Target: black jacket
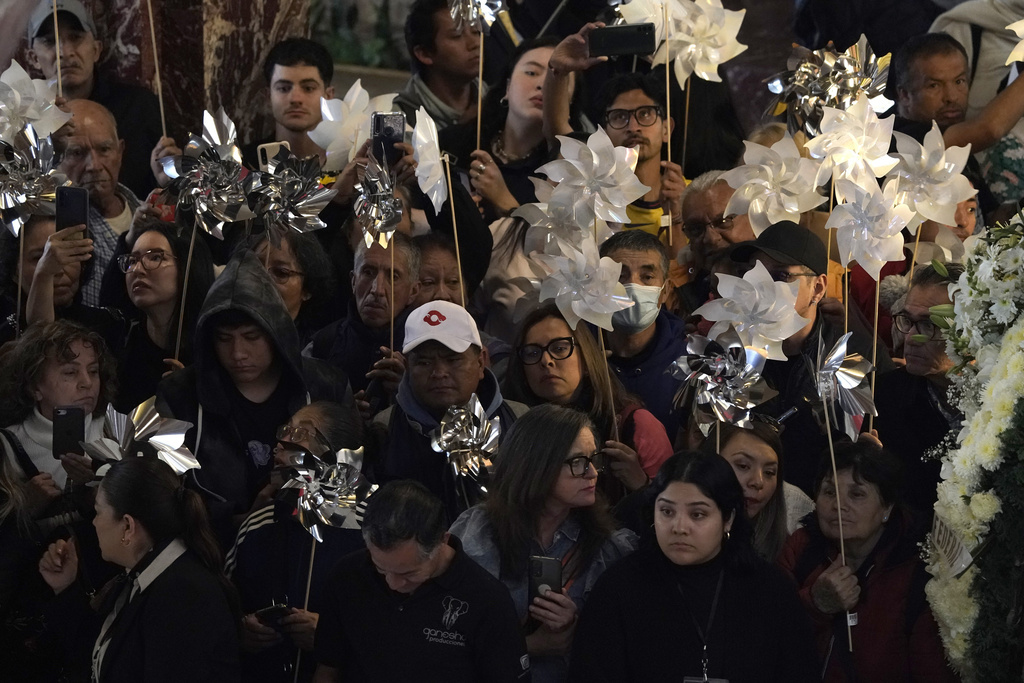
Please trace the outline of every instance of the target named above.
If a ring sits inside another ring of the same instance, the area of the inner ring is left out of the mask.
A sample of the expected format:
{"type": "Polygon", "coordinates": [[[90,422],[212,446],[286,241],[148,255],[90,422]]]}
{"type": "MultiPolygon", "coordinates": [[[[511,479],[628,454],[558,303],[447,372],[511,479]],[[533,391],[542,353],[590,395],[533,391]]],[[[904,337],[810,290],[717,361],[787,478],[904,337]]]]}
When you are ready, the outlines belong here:
{"type": "Polygon", "coordinates": [[[190,471],[189,482],[204,496],[218,533],[227,547],[234,540],[234,529],[227,521],[231,515],[247,512],[259,488],[259,478],[269,473],[273,462],[255,463],[246,455],[250,436],[242,433],[234,385],[217,360],[213,345],[215,317],[226,311],[238,311],[247,315],[270,336],[283,369],[278,391],[285,391],[286,405],[274,426],[285,423],[296,410],[314,400],[332,400],[355,408],[347,378],[342,371],[315,360],[301,357],[296,330],[276,289],[255,255],[247,250],[234,256],[208,294],[198,321],[193,365],[172,374],[159,383],[157,406],[162,415],[192,422],[194,426],[186,433],[186,445],[193,450],[203,468],[190,471]]]}

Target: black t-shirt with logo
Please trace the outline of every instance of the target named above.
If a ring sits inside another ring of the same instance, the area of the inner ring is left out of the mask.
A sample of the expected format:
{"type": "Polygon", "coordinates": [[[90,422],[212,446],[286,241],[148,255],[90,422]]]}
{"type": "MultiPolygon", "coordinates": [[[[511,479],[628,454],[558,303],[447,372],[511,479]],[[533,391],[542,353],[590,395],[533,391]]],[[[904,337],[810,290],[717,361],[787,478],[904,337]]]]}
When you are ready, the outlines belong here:
{"type": "Polygon", "coordinates": [[[315,651],[319,663],[340,670],[341,680],[354,681],[440,683],[482,682],[495,683],[530,681],[529,661],[512,600],[505,586],[464,554],[457,538],[451,537],[449,543],[457,552],[448,569],[407,596],[391,590],[373,565],[368,550],[360,550],[340,560],[326,586],[315,639],[315,651]]]}

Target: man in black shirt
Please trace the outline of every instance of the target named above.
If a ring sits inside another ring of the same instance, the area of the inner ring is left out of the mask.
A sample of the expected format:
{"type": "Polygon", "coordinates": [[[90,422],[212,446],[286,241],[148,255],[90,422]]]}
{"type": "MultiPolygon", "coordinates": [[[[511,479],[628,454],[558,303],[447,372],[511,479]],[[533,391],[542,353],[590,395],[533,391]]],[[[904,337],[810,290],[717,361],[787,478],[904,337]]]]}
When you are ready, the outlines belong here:
{"type": "Polygon", "coordinates": [[[340,561],[329,581],[315,636],[315,650],[319,663],[314,682],[356,681],[439,683],[530,681],[529,658],[513,604],[505,586],[465,555],[457,538],[447,534],[442,502],[415,481],[396,481],[382,487],[369,500],[361,528],[368,548],[354,553],[340,561]]]}

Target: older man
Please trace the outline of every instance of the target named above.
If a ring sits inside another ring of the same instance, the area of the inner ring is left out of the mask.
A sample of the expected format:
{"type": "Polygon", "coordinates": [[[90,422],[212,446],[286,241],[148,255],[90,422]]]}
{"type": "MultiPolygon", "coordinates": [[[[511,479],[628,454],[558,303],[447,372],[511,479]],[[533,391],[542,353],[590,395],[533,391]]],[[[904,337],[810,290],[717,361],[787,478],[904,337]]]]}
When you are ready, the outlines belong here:
{"type": "Polygon", "coordinates": [[[90,202],[87,227],[94,246],[92,271],[88,279],[82,283],[82,303],[92,306],[101,306],[100,291],[104,273],[115,254],[118,237],[129,230],[134,212],[141,203],[128,187],[119,183],[124,147],[124,142],[120,139],[115,118],[105,107],[90,100],[79,99],[70,101],[69,106],[73,116],[74,132],[68,139],[66,152],[60,167],[74,185],[88,189],[90,202]]]}
{"type": "Polygon", "coordinates": [[[151,168],[150,158],[158,144],[164,144],[173,152],[177,149],[170,138],[161,138],[161,124],[158,100],[152,92],[142,87],[120,83],[100,73],[98,64],[103,48],[93,17],[78,0],[42,0],[30,18],[28,28],[29,62],[48,79],[57,78],[57,51],[53,15],[55,4],[60,38],[60,73],[64,97],[69,100],[89,99],[107,108],[112,114],[123,137],[123,177],[127,186],[138,196],[144,196],[158,185],[151,168]]]}
{"type": "Polygon", "coordinates": [[[486,358],[475,322],[465,309],[451,302],[438,300],[421,305],[409,314],[405,327],[403,352],[408,360],[408,368],[401,380],[396,404],[376,416],[372,424],[380,446],[371,466],[371,475],[378,483],[407,478],[418,480],[444,501],[450,519],[454,519],[467,507],[466,502],[457,495],[445,457],[431,448],[430,436],[449,407],[465,405],[475,392],[489,418],[500,417],[503,434],[527,408],[521,404],[504,400],[495,377],[486,366],[486,358]]]}
{"type": "Polygon", "coordinates": [[[936,487],[939,480],[939,460],[922,458],[938,445],[950,431],[960,426],[962,415],[948,402],[947,391],[950,381],[946,373],[954,366],[947,354],[943,334],[930,319],[930,307],[952,303],[947,287],[958,280],[964,269],[960,264],[945,264],[946,274],[941,274],[930,265],[918,268],[904,302],[894,309],[894,326],[905,338],[903,349],[906,366],[878,376],[876,391],[876,405],[879,414],[875,422],[879,437],[887,448],[901,457],[905,467],[904,501],[929,515],[936,498],[936,487]]]}

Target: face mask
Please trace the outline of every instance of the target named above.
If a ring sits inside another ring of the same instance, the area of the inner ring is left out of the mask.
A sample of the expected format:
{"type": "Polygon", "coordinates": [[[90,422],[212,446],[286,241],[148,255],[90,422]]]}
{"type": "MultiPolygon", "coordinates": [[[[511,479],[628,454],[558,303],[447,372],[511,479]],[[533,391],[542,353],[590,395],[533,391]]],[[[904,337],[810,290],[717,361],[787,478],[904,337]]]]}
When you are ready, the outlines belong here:
{"type": "Polygon", "coordinates": [[[647,286],[630,283],[625,285],[626,294],[635,304],[630,307],[613,313],[612,321],[615,331],[635,334],[645,330],[653,324],[660,309],[659,301],[663,286],[647,286]]]}

